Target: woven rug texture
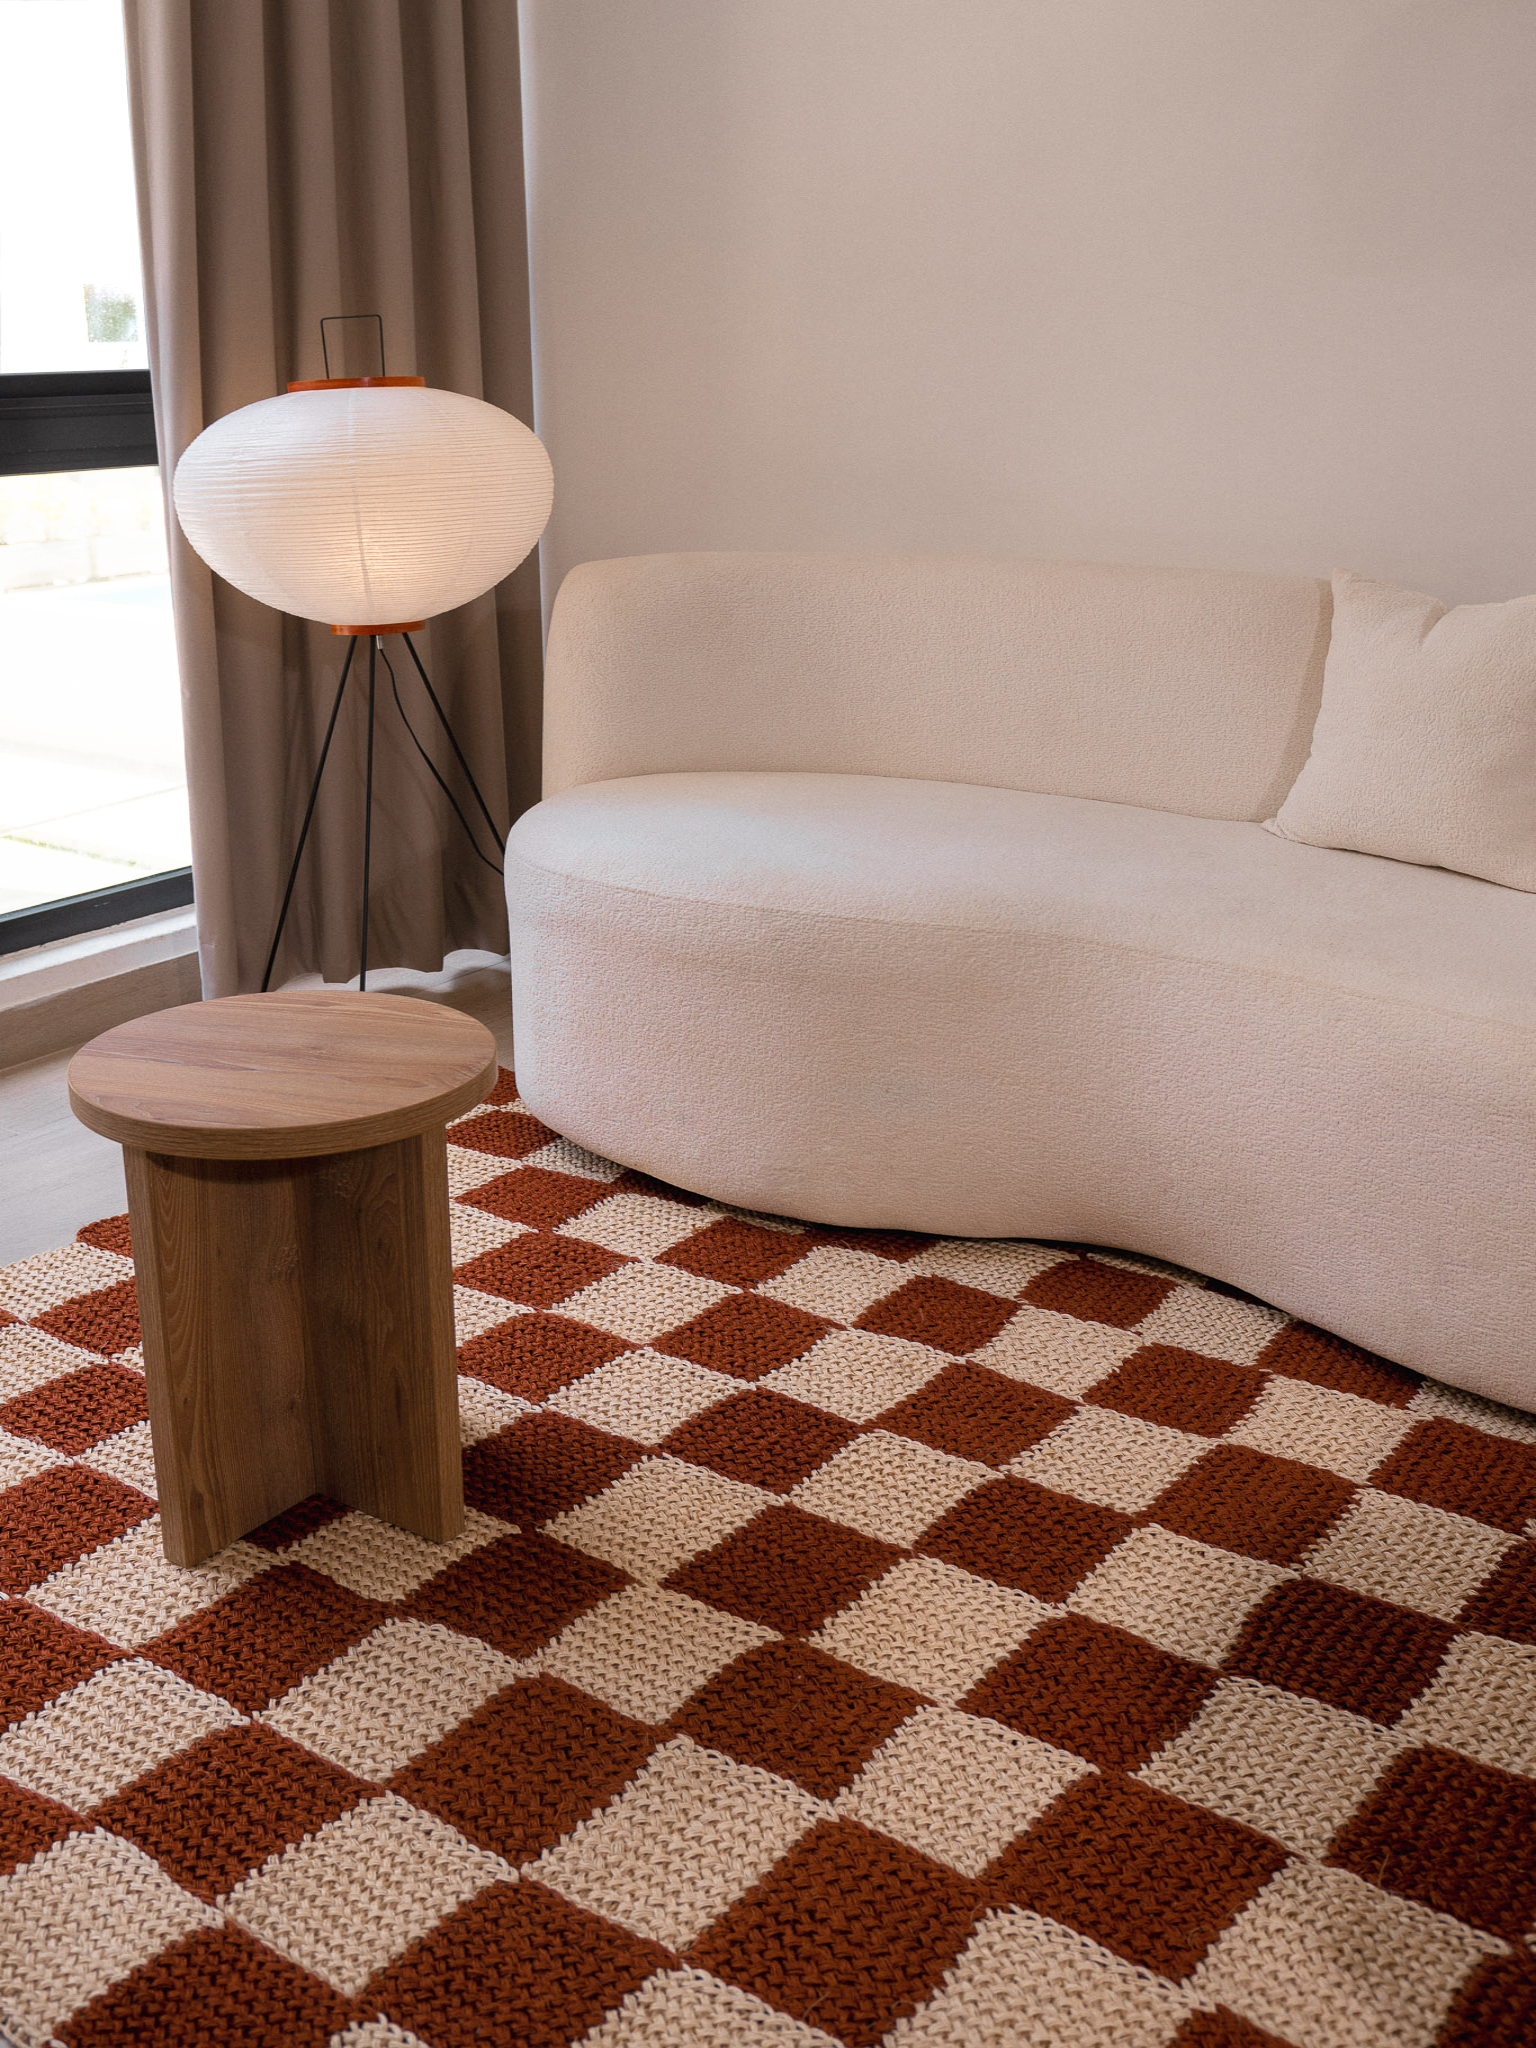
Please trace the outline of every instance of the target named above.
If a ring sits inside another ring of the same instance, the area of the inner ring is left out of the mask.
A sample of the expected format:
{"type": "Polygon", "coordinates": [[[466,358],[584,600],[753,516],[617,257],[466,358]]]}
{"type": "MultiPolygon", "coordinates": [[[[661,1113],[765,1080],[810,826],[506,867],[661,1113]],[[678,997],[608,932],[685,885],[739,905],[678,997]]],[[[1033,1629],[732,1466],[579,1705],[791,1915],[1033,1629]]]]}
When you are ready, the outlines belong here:
{"type": "Polygon", "coordinates": [[[315,1498],[189,1571],[160,1552],[126,1218],[0,1273],[0,2023],[21,2047],[184,2043],[299,2048],[1223,2048],[1530,2048],[1536,2027],[1536,1420],[1435,1385],[1197,1277],[1118,1253],[811,1227],[729,1211],[590,1156],[534,1120],[505,1074],[489,1104],[449,1132],[468,1528],[443,1548],[315,1498]]]}

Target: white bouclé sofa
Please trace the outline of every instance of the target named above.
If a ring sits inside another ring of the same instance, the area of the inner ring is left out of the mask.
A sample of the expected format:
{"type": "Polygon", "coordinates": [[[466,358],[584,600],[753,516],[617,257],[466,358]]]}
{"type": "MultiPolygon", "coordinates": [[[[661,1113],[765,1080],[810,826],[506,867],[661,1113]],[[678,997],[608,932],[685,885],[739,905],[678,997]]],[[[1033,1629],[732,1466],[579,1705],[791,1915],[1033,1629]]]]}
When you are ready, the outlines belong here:
{"type": "Polygon", "coordinates": [[[548,660],[545,800],[515,826],[506,863],[521,1094],[550,1125],[598,1152],[729,1204],[838,1224],[1087,1242],[1148,1254],[1219,1278],[1413,1368],[1502,1401],[1536,1407],[1536,897],[1456,873],[1285,841],[1263,830],[1306,758],[1329,636],[1329,585],[1312,579],[1031,561],[716,553],[589,562],[567,577],[554,611],[548,660]]]}

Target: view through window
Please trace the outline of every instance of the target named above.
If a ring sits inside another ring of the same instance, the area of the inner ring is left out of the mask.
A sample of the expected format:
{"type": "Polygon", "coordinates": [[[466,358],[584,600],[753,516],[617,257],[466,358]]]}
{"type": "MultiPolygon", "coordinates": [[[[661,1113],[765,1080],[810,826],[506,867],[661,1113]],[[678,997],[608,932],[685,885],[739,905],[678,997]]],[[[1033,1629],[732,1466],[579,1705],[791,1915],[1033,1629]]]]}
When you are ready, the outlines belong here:
{"type": "MultiPolygon", "coordinates": [[[[184,868],[189,860],[187,800],[159,471],[147,465],[146,352],[120,0],[0,0],[0,71],[6,109],[0,124],[0,630],[0,952],[35,925],[5,915],[184,868]],[[107,395],[121,409],[139,407],[138,446],[128,445],[120,422],[93,440],[80,421],[107,395]]],[[[153,906],[128,892],[106,913],[74,924],[115,922],[153,906]]]]}

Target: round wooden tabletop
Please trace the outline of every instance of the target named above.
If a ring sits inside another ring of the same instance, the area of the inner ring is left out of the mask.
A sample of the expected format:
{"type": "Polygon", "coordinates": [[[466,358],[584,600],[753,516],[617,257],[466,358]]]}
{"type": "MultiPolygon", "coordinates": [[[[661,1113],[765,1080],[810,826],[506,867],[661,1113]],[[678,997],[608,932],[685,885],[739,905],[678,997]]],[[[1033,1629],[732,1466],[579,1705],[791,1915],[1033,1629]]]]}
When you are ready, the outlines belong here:
{"type": "Polygon", "coordinates": [[[133,1019],[98,1036],[75,1055],[68,1070],[70,1102],[81,1122],[111,1139],[158,1154],[250,1160],[296,1158],[390,1143],[445,1123],[482,1101],[498,1074],[495,1040],[483,1024],[455,1010],[418,998],[339,990],[301,990],[213,999],[133,1019]]]}

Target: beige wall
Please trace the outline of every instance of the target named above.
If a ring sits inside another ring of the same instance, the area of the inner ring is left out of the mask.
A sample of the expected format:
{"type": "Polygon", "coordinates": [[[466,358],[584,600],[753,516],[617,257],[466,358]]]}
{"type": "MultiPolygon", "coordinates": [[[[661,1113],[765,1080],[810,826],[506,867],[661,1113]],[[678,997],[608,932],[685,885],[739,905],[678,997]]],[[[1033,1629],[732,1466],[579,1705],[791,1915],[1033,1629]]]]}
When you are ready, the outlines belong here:
{"type": "Polygon", "coordinates": [[[556,511],[545,552],[551,586],[575,560],[658,549],[764,547],[1014,552],[1324,572],[1336,564],[1473,599],[1536,590],[1536,0],[523,0],[540,427],[557,467],[556,511]]]}

